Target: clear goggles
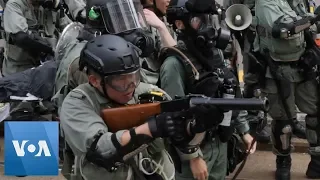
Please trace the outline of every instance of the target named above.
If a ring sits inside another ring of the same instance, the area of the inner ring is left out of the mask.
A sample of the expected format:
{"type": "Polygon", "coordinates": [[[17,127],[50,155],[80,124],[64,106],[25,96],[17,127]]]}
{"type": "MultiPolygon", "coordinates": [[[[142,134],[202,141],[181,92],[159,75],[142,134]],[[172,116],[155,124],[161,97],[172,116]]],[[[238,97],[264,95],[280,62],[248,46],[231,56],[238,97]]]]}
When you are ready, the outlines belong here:
{"type": "Polygon", "coordinates": [[[209,14],[204,14],[206,15],[196,15],[192,17],[191,17],[189,22],[191,27],[195,30],[200,30],[204,29],[208,27],[213,27],[214,24],[214,20],[213,15],[209,14]]]}
{"type": "Polygon", "coordinates": [[[119,92],[126,92],[130,89],[132,88],[136,88],[139,85],[140,81],[140,70],[136,70],[136,71],[130,73],[117,75],[106,76],[105,79],[105,83],[109,86],[115,90],[119,92]]]}
{"type": "Polygon", "coordinates": [[[105,6],[101,7],[100,8],[101,16],[102,16],[105,27],[108,33],[112,34],[116,34],[136,29],[143,29],[147,30],[148,29],[147,25],[143,11],[143,7],[141,4],[140,0],[106,0],[106,2],[105,6]]]}

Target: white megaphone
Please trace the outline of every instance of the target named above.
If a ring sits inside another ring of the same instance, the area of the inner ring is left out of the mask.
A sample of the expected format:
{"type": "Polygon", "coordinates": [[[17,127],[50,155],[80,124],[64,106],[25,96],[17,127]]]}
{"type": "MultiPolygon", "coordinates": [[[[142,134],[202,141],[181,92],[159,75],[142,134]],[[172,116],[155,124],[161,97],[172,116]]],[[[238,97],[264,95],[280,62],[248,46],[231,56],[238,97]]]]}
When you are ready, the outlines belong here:
{"type": "Polygon", "coordinates": [[[252,15],[250,9],[246,6],[242,4],[234,4],[227,9],[225,13],[225,21],[229,28],[230,28],[236,31],[240,31],[245,29],[250,26],[250,25],[252,21],[252,15]]]}

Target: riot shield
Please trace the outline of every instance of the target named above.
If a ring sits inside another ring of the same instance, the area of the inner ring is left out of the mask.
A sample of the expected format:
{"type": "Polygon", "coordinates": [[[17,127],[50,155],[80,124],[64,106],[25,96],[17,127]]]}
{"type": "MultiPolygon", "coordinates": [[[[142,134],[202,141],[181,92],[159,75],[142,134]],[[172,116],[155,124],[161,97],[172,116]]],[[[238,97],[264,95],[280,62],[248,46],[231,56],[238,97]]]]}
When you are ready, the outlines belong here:
{"type": "Polygon", "coordinates": [[[66,47],[71,43],[75,41],[78,36],[80,32],[83,29],[84,25],[78,22],[72,22],[64,28],[64,29],[60,36],[55,49],[55,60],[60,62],[65,53],[66,47]]]}

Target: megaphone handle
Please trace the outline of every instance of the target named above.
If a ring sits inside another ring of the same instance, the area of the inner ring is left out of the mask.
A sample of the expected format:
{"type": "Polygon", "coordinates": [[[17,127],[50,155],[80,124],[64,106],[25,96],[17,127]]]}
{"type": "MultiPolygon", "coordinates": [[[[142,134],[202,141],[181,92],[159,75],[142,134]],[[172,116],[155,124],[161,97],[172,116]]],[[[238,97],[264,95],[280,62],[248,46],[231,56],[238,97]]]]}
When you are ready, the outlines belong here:
{"type": "Polygon", "coordinates": [[[225,11],[222,11],[221,16],[221,20],[224,20],[226,18],[226,14],[225,11]]]}

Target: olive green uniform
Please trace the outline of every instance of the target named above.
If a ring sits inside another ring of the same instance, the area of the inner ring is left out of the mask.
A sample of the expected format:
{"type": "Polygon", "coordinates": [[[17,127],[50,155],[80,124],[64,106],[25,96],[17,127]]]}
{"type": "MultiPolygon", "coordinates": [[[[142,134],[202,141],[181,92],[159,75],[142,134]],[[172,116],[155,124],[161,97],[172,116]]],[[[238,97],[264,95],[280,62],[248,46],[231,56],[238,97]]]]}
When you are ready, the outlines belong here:
{"type": "MultiPolygon", "coordinates": [[[[218,136],[214,136],[210,141],[205,142],[201,149],[194,153],[189,155],[180,155],[181,165],[181,173],[176,172],[176,179],[181,180],[194,179],[190,168],[190,164],[189,160],[202,155],[207,164],[209,176],[209,180],[219,180],[225,179],[227,172],[227,143],[222,143],[218,136]]],[[[166,58],[161,68],[163,69],[161,76],[160,74],[161,81],[161,88],[164,89],[172,98],[176,95],[181,96],[185,96],[185,92],[186,76],[185,70],[181,62],[174,56],[169,56],[171,57],[166,58]],[[166,66],[172,66],[170,67],[177,70],[171,74],[172,76],[170,77],[170,72],[166,72],[166,66]],[[163,78],[169,78],[165,80],[173,79],[174,76],[175,81],[162,81],[163,78]],[[169,82],[164,84],[162,82],[169,82]]],[[[239,133],[243,133],[249,131],[249,127],[245,117],[247,116],[247,111],[241,111],[236,120],[235,125],[239,133]]]]}
{"type": "MultiPolygon", "coordinates": [[[[158,54],[163,46],[161,42],[161,38],[158,31],[154,28],[152,26],[151,30],[152,36],[154,40],[155,44],[155,50],[153,54],[149,57],[145,58],[140,58],[140,64],[142,68],[141,71],[141,81],[147,83],[153,84],[155,85],[159,83],[159,77],[162,84],[171,83],[171,81],[178,83],[175,77],[176,71],[180,69],[174,69],[174,64],[166,63],[161,62],[158,58],[158,54]],[[166,71],[166,73],[163,72],[166,71]]],[[[173,38],[175,36],[173,30],[168,27],[167,27],[173,38]]]]}
{"type": "MultiPolygon", "coordinates": [[[[315,80],[306,80],[300,71],[301,67],[298,66],[296,62],[298,61],[305,50],[304,34],[302,33],[296,34],[287,39],[276,39],[271,36],[271,30],[277,20],[284,23],[289,23],[304,16],[308,15],[305,7],[302,1],[270,0],[257,0],[256,3],[255,9],[257,21],[257,35],[254,44],[255,50],[264,53],[264,49],[268,49],[272,58],[274,63],[277,67],[276,73],[278,77],[287,81],[286,87],[283,90],[287,91],[288,96],[285,100],[288,106],[288,117],[284,109],[278,89],[268,67],[265,75],[266,79],[265,87],[263,90],[263,94],[268,97],[270,104],[270,108],[269,113],[273,119],[273,123],[277,123],[277,121],[287,121],[296,118],[296,110],[295,105],[297,105],[300,110],[308,115],[305,120],[307,125],[307,139],[309,142],[314,144],[316,136],[314,131],[308,129],[308,127],[315,127],[317,123],[316,113],[317,115],[317,102],[318,98],[317,93],[318,89],[317,89],[315,80]]],[[[275,140],[279,138],[275,134],[273,139],[274,149],[274,153],[277,155],[288,155],[291,148],[284,145],[285,144],[290,144],[290,142],[283,142],[282,148],[276,145],[275,140]]],[[[320,154],[318,149],[314,147],[309,149],[311,154],[320,154]]]]}
{"type": "Polygon", "coordinates": [[[50,36],[53,38],[46,38],[52,45],[54,47],[57,39],[54,36],[56,13],[48,10],[43,9],[41,6],[36,9],[26,0],[11,0],[7,2],[4,12],[4,29],[6,33],[5,58],[3,62],[3,75],[7,76],[14,73],[23,71],[30,68],[40,65],[40,61],[39,57],[34,57],[28,52],[23,49],[12,44],[8,40],[10,33],[14,34],[19,32],[38,31],[38,27],[43,24],[44,28],[43,36],[50,36]]]}
{"type": "MultiPolygon", "coordinates": [[[[110,100],[105,98],[102,94],[89,84],[85,83],[72,90],[67,96],[63,102],[60,116],[62,129],[63,129],[65,139],[75,155],[75,172],[81,172],[82,177],[86,180],[112,179],[116,180],[137,179],[132,174],[132,169],[127,165],[120,166],[115,172],[109,172],[105,169],[97,166],[87,161],[85,156],[89,148],[93,142],[96,135],[100,132],[104,133],[98,142],[97,147],[101,153],[113,155],[116,150],[111,140],[111,134],[113,133],[108,132],[108,127],[100,116],[100,113],[103,108],[111,108],[115,106],[110,100]]],[[[158,138],[148,147],[147,151],[142,152],[145,157],[147,155],[157,162],[161,159],[163,160],[162,166],[165,174],[169,178],[174,174],[174,166],[170,158],[170,157],[164,149],[164,145],[162,139],[158,138]]],[[[153,85],[141,83],[136,89],[133,97],[127,104],[137,104],[139,101],[137,95],[151,91],[163,91],[153,85]]],[[[121,130],[116,133],[118,141],[125,130],[121,130]]],[[[76,180],[81,179],[78,173],[76,180]]]]}

